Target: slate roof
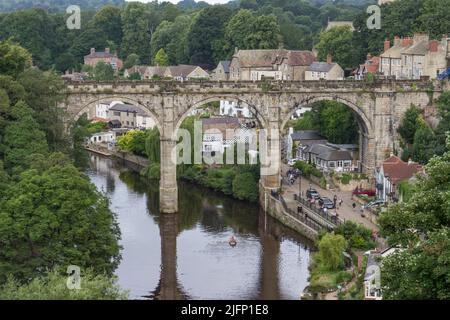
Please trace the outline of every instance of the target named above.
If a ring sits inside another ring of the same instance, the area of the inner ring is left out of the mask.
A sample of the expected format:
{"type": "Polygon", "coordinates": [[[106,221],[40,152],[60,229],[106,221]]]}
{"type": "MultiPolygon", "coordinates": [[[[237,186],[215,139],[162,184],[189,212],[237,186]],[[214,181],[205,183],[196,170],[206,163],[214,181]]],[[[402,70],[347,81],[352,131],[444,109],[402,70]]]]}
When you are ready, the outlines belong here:
{"type": "Polygon", "coordinates": [[[320,132],[313,130],[302,130],[300,131],[292,132],[291,137],[293,141],[306,140],[325,140],[325,138],[318,133],[320,132]]]}
{"type": "Polygon", "coordinates": [[[402,54],[413,55],[425,55],[428,51],[428,41],[424,40],[421,41],[413,45],[404,51],[402,54]]]}
{"type": "Polygon", "coordinates": [[[341,150],[322,144],[313,144],[305,149],[305,152],[308,152],[316,155],[317,157],[327,161],[353,160],[352,156],[351,156],[350,152],[341,150]]]}
{"type": "Polygon", "coordinates": [[[185,77],[187,76],[197,68],[197,66],[193,65],[180,65],[176,66],[170,66],[166,68],[169,69],[170,75],[173,77],[185,77]]]}
{"type": "Polygon", "coordinates": [[[273,64],[281,64],[284,59],[287,59],[287,63],[292,66],[309,66],[315,59],[314,54],[310,51],[296,51],[281,49],[275,49],[271,50],[239,50],[233,57],[238,59],[241,67],[272,67],[273,64]]]}
{"type": "Polygon", "coordinates": [[[223,124],[232,124],[239,125],[239,119],[234,117],[222,117],[220,118],[202,118],[202,124],[204,125],[223,124]]]}
{"type": "Polygon", "coordinates": [[[331,63],[331,64],[324,62],[314,62],[305,70],[315,72],[328,72],[337,64],[335,63],[331,63]]]}
{"type": "Polygon", "coordinates": [[[108,110],[124,112],[131,112],[129,113],[135,112],[141,114],[141,109],[136,106],[128,104],[123,104],[117,103],[112,107],[108,110]]]}
{"type": "Polygon", "coordinates": [[[229,73],[229,71],[230,61],[220,61],[219,64],[222,65],[223,68],[225,73],[229,73]]]}

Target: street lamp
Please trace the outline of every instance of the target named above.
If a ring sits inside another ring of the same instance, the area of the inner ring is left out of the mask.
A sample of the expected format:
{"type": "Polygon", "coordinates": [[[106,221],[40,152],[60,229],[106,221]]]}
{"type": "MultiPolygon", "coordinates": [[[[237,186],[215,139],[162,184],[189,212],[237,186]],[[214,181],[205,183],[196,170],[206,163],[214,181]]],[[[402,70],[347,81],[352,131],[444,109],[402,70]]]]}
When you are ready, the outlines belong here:
{"type": "Polygon", "coordinates": [[[301,179],[302,171],[299,169],[298,168],[299,172],[299,201],[300,203],[301,193],[301,179]]]}

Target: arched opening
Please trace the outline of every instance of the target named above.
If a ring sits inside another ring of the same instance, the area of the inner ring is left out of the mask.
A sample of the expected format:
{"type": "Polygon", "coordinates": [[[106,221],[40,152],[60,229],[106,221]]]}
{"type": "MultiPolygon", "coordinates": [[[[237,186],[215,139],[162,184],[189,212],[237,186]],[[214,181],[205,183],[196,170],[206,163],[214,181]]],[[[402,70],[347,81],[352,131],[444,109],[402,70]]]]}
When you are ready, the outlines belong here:
{"type": "Polygon", "coordinates": [[[328,172],[349,172],[368,173],[373,169],[370,165],[371,150],[369,148],[369,140],[373,138],[372,124],[363,111],[355,104],[350,101],[337,97],[318,96],[307,99],[293,106],[287,116],[283,119],[280,130],[282,132],[284,147],[281,157],[287,161],[298,158],[316,165],[321,170],[328,172]],[[317,156],[317,152],[324,152],[322,159],[317,156]],[[323,145],[324,148],[316,147],[315,149],[310,145],[323,145]]]}
{"type": "Polygon", "coordinates": [[[255,107],[240,98],[232,96],[218,96],[200,100],[192,104],[183,115],[178,118],[174,129],[174,139],[180,146],[186,137],[182,134],[189,134],[192,148],[188,150],[192,156],[185,158],[186,149],[178,153],[178,178],[189,180],[214,189],[236,198],[258,202],[258,185],[260,177],[257,144],[259,129],[266,127],[265,119],[255,107]]]}

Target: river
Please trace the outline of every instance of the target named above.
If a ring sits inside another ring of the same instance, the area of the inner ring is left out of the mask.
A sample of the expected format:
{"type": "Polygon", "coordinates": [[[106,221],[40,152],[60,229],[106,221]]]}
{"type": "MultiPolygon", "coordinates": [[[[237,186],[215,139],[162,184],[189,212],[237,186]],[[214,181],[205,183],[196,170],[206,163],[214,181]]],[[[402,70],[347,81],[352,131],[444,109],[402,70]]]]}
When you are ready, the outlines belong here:
{"type": "Polygon", "coordinates": [[[308,284],[310,254],[312,246],[311,242],[285,227],[259,210],[257,205],[246,203],[189,183],[179,182],[179,212],[175,214],[160,214],[158,209],[159,203],[158,184],[147,181],[117,161],[90,153],[87,173],[91,181],[110,198],[112,211],[116,213],[122,234],[121,245],[123,246],[121,263],[116,271],[119,285],[130,292],[130,298],[135,299],[299,299],[300,295],[308,284]],[[237,240],[237,245],[233,247],[229,245],[228,240],[233,234],[237,240]]]}

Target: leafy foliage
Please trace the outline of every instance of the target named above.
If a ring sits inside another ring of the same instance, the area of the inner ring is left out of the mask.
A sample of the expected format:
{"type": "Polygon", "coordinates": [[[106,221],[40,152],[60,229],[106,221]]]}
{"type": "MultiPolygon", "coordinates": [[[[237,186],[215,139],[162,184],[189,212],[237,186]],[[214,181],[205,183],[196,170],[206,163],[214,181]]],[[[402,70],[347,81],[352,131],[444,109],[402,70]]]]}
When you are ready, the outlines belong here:
{"type": "Polygon", "coordinates": [[[67,289],[67,275],[62,275],[55,270],[39,277],[34,278],[31,282],[24,284],[19,280],[9,276],[7,282],[0,288],[0,300],[123,300],[128,298],[128,294],[121,289],[116,283],[117,279],[104,274],[95,274],[91,269],[82,270],[81,277],[80,289],[73,290],[67,289]]]}

